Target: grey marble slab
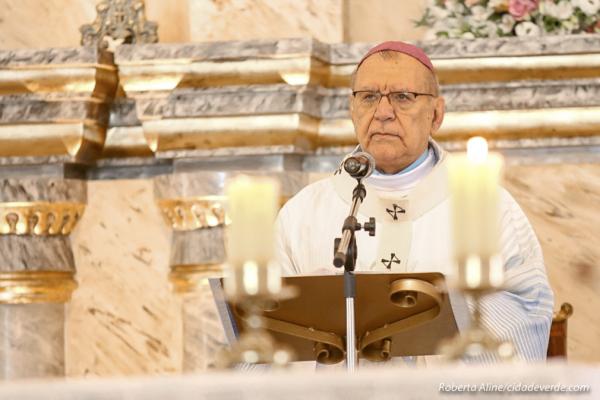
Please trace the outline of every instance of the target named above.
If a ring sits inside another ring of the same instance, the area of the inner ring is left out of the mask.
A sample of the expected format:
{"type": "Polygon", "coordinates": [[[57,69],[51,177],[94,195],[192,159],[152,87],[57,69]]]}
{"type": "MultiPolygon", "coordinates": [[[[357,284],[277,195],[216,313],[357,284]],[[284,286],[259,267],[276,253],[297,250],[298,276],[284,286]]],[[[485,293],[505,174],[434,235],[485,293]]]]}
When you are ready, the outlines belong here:
{"type": "Polygon", "coordinates": [[[65,306],[61,304],[31,304],[15,305],[0,304],[0,367],[0,380],[63,377],[65,372],[64,328],[65,324],[65,306]]]}
{"type": "MultiPolygon", "coordinates": [[[[136,101],[132,99],[122,98],[116,98],[110,106],[110,112],[109,125],[110,127],[125,126],[139,126],[141,123],[138,117],[136,106],[143,101],[139,100],[136,105],[136,101]]],[[[156,101],[158,99],[152,99],[156,101]]]]}
{"type": "Polygon", "coordinates": [[[238,115],[271,114],[300,112],[317,117],[321,114],[320,107],[324,97],[329,92],[325,89],[308,86],[291,86],[283,84],[279,85],[264,85],[230,86],[217,88],[180,89],[175,91],[166,98],[145,98],[137,100],[138,111],[141,118],[155,117],[158,115],[164,118],[183,118],[197,116],[219,116],[238,115]]]}
{"type": "MultiPolygon", "coordinates": [[[[526,37],[466,39],[440,39],[429,41],[414,42],[414,44],[422,48],[431,59],[439,59],[471,57],[519,56],[530,55],[571,54],[592,53],[600,53],[600,34],[579,34],[575,35],[547,36],[534,38],[526,37]]],[[[358,62],[367,51],[378,43],[338,43],[330,45],[329,61],[333,64],[353,64],[358,62]]]]}
{"type": "MultiPolygon", "coordinates": [[[[326,44],[312,39],[297,38],[293,39],[233,41],[190,44],[170,44],[124,45],[117,47],[115,57],[116,63],[122,63],[160,59],[176,59],[181,58],[197,60],[236,60],[240,59],[291,56],[310,54],[314,57],[333,64],[350,64],[358,62],[367,51],[378,43],[344,43],[326,44]]],[[[580,35],[550,36],[540,37],[535,39],[514,37],[508,38],[480,39],[440,39],[431,41],[415,42],[433,59],[468,57],[510,56],[552,54],[570,54],[600,52],[600,34],[582,34],[580,35]]]]}
{"type": "Polygon", "coordinates": [[[295,154],[270,154],[272,155],[254,156],[231,156],[190,159],[181,159],[173,161],[175,173],[202,172],[221,171],[225,172],[250,171],[260,171],[273,173],[287,171],[301,171],[303,156],[295,154]]]}
{"type": "Polygon", "coordinates": [[[0,175],[1,179],[11,178],[14,179],[27,179],[43,177],[51,177],[63,179],[73,179],[86,180],[86,172],[82,166],[77,164],[65,163],[43,164],[34,164],[30,163],[26,164],[15,164],[11,165],[7,164],[2,164],[0,161],[0,175]]]}
{"type": "Polygon", "coordinates": [[[44,201],[57,202],[66,201],[82,203],[86,203],[87,195],[87,185],[86,181],[77,179],[64,179],[40,177],[36,178],[0,178],[0,202],[13,202],[44,201]]]}
{"type": "Polygon", "coordinates": [[[441,90],[446,100],[446,111],[472,111],[522,109],[540,109],[570,107],[587,107],[600,105],[600,79],[590,79],[588,80],[551,81],[528,81],[516,83],[495,83],[480,85],[455,85],[443,86],[441,90]]]}
{"type": "Polygon", "coordinates": [[[75,265],[69,237],[60,235],[52,236],[12,235],[0,235],[0,271],[10,272],[21,271],[75,271],[75,265]]]}
{"type": "Polygon", "coordinates": [[[24,156],[4,157],[0,157],[0,166],[7,165],[7,166],[14,165],[39,165],[44,164],[49,165],[54,164],[69,163],[74,161],[72,156],[68,155],[54,155],[50,156],[24,156]]]}
{"type": "Polygon", "coordinates": [[[225,239],[225,227],[215,227],[213,228],[198,229],[191,231],[174,231],[173,234],[171,244],[170,265],[202,264],[213,263],[222,263],[226,260],[225,239]]]}
{"type": "Polygon", "coordinates": [[[283,145],[261,146],[226,147],[210,149],[178,150],[158,151],[155,155],[159,159],[194,158],[222,157],[235,156],[260,156],[276,154],[296,154],[298,155],[311,154],[313,151],[308,143],[307,145],[283,145]]]}
{"type": "Polygon", "coordinates": [[[73,47],[71,48],[28,49],[4,50],[0,50],[0,68],[13,67],[21,67],[31,65],[48,65],[50,66],[64,64],[96,63],[100,56],[98,50],[94,47],[73,47]]]}
{"type": "Polygon", "coordinates": [[[187,373],[205,371],[208,369],[214,368],[218,353],[225,347],[227,343],[224,332],[212,293],[209,285],[199,285],[192,294],[185,295],[183,299],[183,372],[187,373]]]}
{"type": "MultiPolygon", "coordinates": [[[[135,100],[140,119],[157,118],[188,118],[243,115],[260,115],[294,113],[301,113],[317,118],[332,119],[349,118],[349,104],[351,92],[349,88],[340,88],[330,89],[321,87],[276,85],[255,85],[249,86],[177,90],[165,98],[144,98],[135,100]]],[[[591,106],[600,104],[600,79],[526,81],[498,83],[499,82],[442,86],[442,94],[446,99],[446,110],[450,112],[455,111],[472,111],[502,109],[531,109],[561,107],[578,107],[591,106]]],[[[123,117],[121,123],[134,124],[136,120],[132,114],[131,104],[127,102],[127,123],[123,117]]]]}
{"type": "MultiPolygon", "coordinates": [[[[211,195],[224,195],[227,181],[241,174],[247,174],[253,176],[268,176],[274,178],[280,185],[280,192],[282,196],[291,196],[297,192],[308,183],[308,178],[307,174],[301,171],[282,171],[278,172],[259,169],[249,169],[245,171],[241,170],[235,171],[208,171],[184,173],[175,173],[171,175],[165,175],[154,178],[154,191],[156,199],[165,198],[180,198],[195,197],[211,195]]],[[[300,166],[300,160],[298,160],[298,166],[300,166]]]]}
{"type": "Polygon", "coordinates": [[[255,58],[265,58],[286,56],[309,55],[327,61],[328,55],[327,45],[308,38],[296,38],[294,39],[268,39],[237,41],[230,41],[184,44],[159,44],[125,45],[118,46],[115,51],[115,62],[118,64],[149,60],[182,59],[191,59],[196,61],[211,60],[235,60],[255,58]]]}
{"type": "Polygon", "coordinates": [[[107,124],[108,120],[108,105],[94,101],[76,100],[55,101],[37,100],[33,100],[25,98],[16,98],[16,96],[6,97],[0,96],[0,124],[23,123],[36,123],[60,121],[93,119],[102,124],[107,124]]]}

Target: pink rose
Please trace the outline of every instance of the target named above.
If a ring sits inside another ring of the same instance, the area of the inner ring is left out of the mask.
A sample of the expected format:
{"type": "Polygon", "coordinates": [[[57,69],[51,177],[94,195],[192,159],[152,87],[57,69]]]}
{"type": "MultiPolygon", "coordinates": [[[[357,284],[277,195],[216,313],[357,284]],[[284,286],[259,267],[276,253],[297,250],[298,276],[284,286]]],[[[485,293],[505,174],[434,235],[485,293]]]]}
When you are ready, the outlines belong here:
{"type": "Polygon", "coordinates": [[[509,13],[518,21],[522,20],[531,12],[537,9],[538,7],[539,0],[509,0],[509,13]]]}
{"type": "Polygon", "coordinates": [[[481,0],[465,0],[465,5],[469,7],[477,5],[480,1],[481,0]]]}

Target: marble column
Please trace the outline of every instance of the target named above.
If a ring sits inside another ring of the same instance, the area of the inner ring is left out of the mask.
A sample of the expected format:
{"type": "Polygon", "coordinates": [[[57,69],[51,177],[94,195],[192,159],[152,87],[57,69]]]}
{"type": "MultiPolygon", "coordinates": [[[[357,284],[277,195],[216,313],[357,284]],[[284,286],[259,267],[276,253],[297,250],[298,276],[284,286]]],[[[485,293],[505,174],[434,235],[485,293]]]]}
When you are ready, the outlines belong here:
{"type": "Polygon", "coordinates": [[[77,285],[74,277],[75,268],[69,235],[84,211],[86,199],[86,182],[81,180],[50,177],[0,178],[0,379],[33,378],[56,376],[64,376],[65,366],[64,339],[65,307],[77,285]]]}
{"type": "MultiPolygon", "coordinates": [[[[208,282],[208,278],[221,277],[223,264],[226,260],[225,243],[226,226],[229,222],[225,209],[225,199],[224,192],[226,181],[235,175],[243,173],[236,170],[224,171],[204,171],[180,173],[155,177],[155,196],[166,221],[173,229],[170,260],[171,266],[170,277],[174,290],[183,296],[183,372],[202,371],[213,367],[219,350],[227,345],[225,337],[208,282]]],[[[236,161],[231,159],[230,168],[239,168],[241,163],[259,164],[268,161],[275,170],[259,172],[255,169],[244,173],[255,175],[268,175],[274,177],[280,182],[282,190],[282,203],[306,184],[306,174],[300,171],[277,171],[277,166],[282,167],[287,156],[281,155],[241,158],[236,161]]],[[[223,168],[223,163],[215,162],[214,167],[223,168]]],[[[204,168],[208,167],[201,163],[204,168]]]]}

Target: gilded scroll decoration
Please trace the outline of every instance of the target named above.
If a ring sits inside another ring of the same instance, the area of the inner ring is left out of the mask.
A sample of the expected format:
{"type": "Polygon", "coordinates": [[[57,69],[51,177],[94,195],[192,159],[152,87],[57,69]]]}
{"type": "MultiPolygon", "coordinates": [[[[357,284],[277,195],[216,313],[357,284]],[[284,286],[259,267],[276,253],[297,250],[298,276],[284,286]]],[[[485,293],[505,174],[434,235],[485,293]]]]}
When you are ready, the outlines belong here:
{"type": "Polygon", "coordinates": [[[161,210],[167,224],[177,231],[186,231],[198,229],[215,227],[225,225],[231,223],[226,214],[224,206],[225,196],[206,196],[206,197],[163,199],[158,200],[158,205],[161,210]]]}
{"type": "Polygon", "coordinates": [[[10,202],[0,203],[0,234],[31,235],[45,236],[54,235],[69,235],[82,215],[86,204],[67,202],[47,202],[37,201],[35,202],[10,202]]]}

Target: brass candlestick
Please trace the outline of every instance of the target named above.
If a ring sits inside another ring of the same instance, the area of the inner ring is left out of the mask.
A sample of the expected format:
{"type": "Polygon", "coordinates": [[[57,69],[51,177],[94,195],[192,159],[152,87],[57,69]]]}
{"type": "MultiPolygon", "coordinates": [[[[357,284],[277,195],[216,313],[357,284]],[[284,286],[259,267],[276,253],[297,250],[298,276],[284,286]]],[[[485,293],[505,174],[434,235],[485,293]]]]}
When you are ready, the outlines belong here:
{"type": "Polygon", "coordinates": [[[471,325],[466,332],[462,332],[453,338],[442,343],[440,347],[440,354],[451,360],[456,360],[466,357],[476,357],[486,354],[493,354],[503,361],[510,361],[514,356],[514,346],[509,342],[497,340],[482,324],[481,313],[481,302],[482,298],[500,289],[503,283],[503,268],[501,260],[497,255],[483,260],[478,257],[471,257],[459,263],[457,287],[473,302],[473,312],[471,316],[471,325]]]}
{"type": "Polygon", "coordinates": [[[234,368],[240,365],[249,364],[270,364],[276,367],[283,367],[293,360],[293,352],[287,347],[278,344],[265,328],[262,319],[262,312],[275,310],[278,306],[278,301],[293,296],[293,290],[282,290],[280,273],[277,266],[271,264],[264,268],[257,268],[246,265],[241,268],[229,268],[225,281],[226,296],[234,306],[232,311],[238,315],[243,322],[242,331],[238,341],[229,348],[222,351],[218,358],[217,366],[221,368],[234,368]]]}

